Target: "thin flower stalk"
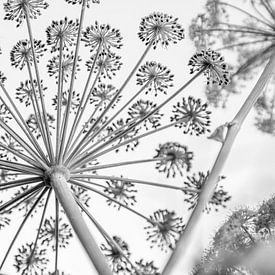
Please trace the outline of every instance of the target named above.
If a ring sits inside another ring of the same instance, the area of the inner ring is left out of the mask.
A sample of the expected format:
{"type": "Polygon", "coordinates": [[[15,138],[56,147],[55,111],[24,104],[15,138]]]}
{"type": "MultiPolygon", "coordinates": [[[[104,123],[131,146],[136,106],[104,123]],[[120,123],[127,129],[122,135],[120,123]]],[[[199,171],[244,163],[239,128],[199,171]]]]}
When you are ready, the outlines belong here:
{"type": "Polygon", "coordinates": [[[57,197],[55,197],[55,273],[59,272],[58,271],[58,263],[59,247],[58,243],[59,239],[59,203],[57,197]]]}
{"type": "Polygon", "coordinates": [[[0,99],[3,103],[8,111],[12,116],[14,118],[18,125],[22,130],[28,138],[31,143],[37,150],[41,156],[41,157],[47,164],[48,165],[49,164],[40,146],[30,130],[21,114],[20,113],[18,109],[9,95],[9,94],[2,83],[0,81],[0,86],[5,95],[8,99],[19,118],[19,119],[16,116],[12,110],[11,110],[4,99],[0,96],[0,99]]]}
{"type": "Polygon", "coordinates": [[[168,189],[183,191],[184,192],[199,193],[200,191],[196,189],[189,188],[176,186],[172,185],[162,184],[154,182],[146,181],[135,179],[128,178],[122,177],[109,176],[99,175],[88,175],[84,174],[82,175],[78,175],[76,176],[72,175],[71,178],[76,179],[81,179],[82,182],[89,183],[96,185],[103,188],[107,188],[105,186],[92,182],[88,180],[86,181],[82,179],[99,179],[110,180],[123,181],[135,183],[143,185],[145,185],[163,188],[168,189]]]}
{"type": "Polygon", "coordinates": [[[134,269],[137,275],[141,275],[139,271],[136,268],[134,264],[130,261],[129,257],[125,255],[125,254],[118,244],[107,232],[97,221],[91,214],[83,204],[75,197],[76,202],[77,202],[80,207],[88,217],[91,220],[98,230],[108,243],[112,243],[110,244],[116,248],[117,250],[125,259],[134,269]]]}
{"type": "MultiPolygon", "coordinates": [[[[28,179],[24,180],[21,180],[21,182],[18,181],[18,183],[14,183],[11,185],[7,186],[4,188],[3,189],[1,186],[0,191],[6,190],[20,186],[24,185],[28,185],[34,183],[40,183],[41,181],[41,179],[28,179]]],[[[1,185],[2,187],[2,184],[1,185]]]]}
{"type": "Polygon", "coordinates": [[[45,193],[46,193],[47,189],[48,188],[44,188],[43,190],[30,209],[24,218],[20,225],[9,246],[1,263],[0,267],[0,271],[1,271],[6,260],[13,246],[21,231],[28,219],[31,215],[33,211],[42,198],[45,193]]]}
{"type": "Polygon", "coordinates": [[[41,170],[34,167],[22,164],[21,164],[14,162],[0,160],[0,169],[4,169],[8,168],[10,170],[18,170],[20,172],[34,173],[36,175],[42,175],[42,174],[41,170]]]}
{"type": "Polygon", "coordinates": [[[133,209],[111,197],[100,191],[89,186],[85,185],[78,181],[72,179],[68,181],[73,184],[74,184],[89,190],[94,192],[110,200],[124,208],[137,215],[143,219],[149,222],[149,223],[153,223],[150,219],[145,216],[137,211],[133,209]]]}
{"type": "Polygon", "coordinates": [[[38,181],[41,181],[41,178],[39,177],[32,177],[30,178],[25,178],[17,180],[10,181],[5,183],[1,183],[0,188],[1,191],[4,187],[8,186],[11,186],[22,183],[26,183],[26,184],[30,183],[34,183],[38,181]]]}
{"type": "Polygon", "coordinates": [[[34,46],[34,41],[30,22],[30,18],[27,10],[25,10],[25,14],[27,25],[29,36],[31,47],[36,76],[36,80],[38,85],[38,89],[40,97],[41,104],[42,108],[43,122],[45,126],[47,142],[47,145],[49,149],[49,157],[52,162],[54,158],[54,156],[53,149],[51,140],[50,135],[49,127],[48,123],[47,114],[46,112],[44,98],[41,86],[40,76],[39,73],[38,66],[35,53],[34,46]]]}
{"type": "Polygon", "coordinates": [[[81,38],[81,35],[84,18],[86,7],[86,0],[83,0],[82,4],[80,17],[79,21],[79,25],[76,43],[74,55],[74,59],[73,64],[71,75],[70,86],[68,94],[68,100],[64,116],[64,126],[62,129],[61,136],[60,149],[58,159],[58,164],[61,164],[63,161],[63,157],[66,140],[66,136],[69,119],[70,111],[72,100],[72,94],[74,86],[75,75],[77,66],[78,56],[81,38]]]}
{"type": "Polygon", "coordinates": [[[73,125],[70,132],[66,146],[65,151],[65,158],[66,156],[70,150],[70,146],[76,130],[78,124],[84,112],[88,102],[90,95],[91,92],[96,83],[101,72],[101,69],[99,69],[98,73],[90,91],[90,92],[87,97],[85,102],[84,107],[82,107],[86,94],[88,90],[89,85],[93,74],[95,65],[101,50],[101,42],[98,46],[94,60],[86,82],[79,105],[77,112],[74,119],[73,125]]]}
{"type": "Polygon", "coordinates": [[[215,162],[211,171],[202,189],[196,205],[186,225],[184,232],[181,236],[173,253],[169,259],[163,271],[163,275],[170,274],[179,263],[180,259],[185,255],[190,246],[197,228],[203,210],[214,193],[216,185],[224,165],[228,157],[236,137],[246,117],[272,76],[275,68],[275,55],[273,55],[266,66],[264,70],[253,89],[244,103],[230,124],[224,141],[215,162]]]}
{"type": "MultiPolygon", "coordinates": [[[[108,111],[113,105],[116,101],[128,83],[134,75],[140,65],[148,53],[150,49],[151,49],[153,44],[153,39],[152,42],[148,44],[144,52],[124,82],[119,90],[113,98],[109,103],[102,113],[96,120],[93,124],[91,128],[90,127],[90,132],[94,130],[95,128],[105,115],[108,111]]],[[[79,149],[85,141],[85,136],[80,142],[78,146],[72,153],[70,157],[76,155],[74,154],[79,153],[79,149]]],[[[106,123],[100,127],[102,130],[106,128],[107,127],[107,123],[106,123]]],[[[93,136],[97,135],[99,131],[96,131],[94,135],[93,136]]]]}

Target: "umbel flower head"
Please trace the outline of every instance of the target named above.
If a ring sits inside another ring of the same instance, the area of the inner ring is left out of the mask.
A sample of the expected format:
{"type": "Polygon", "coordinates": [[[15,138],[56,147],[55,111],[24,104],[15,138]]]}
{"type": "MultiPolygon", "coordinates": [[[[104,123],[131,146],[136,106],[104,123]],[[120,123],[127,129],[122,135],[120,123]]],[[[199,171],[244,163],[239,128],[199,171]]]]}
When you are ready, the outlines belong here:
{"type": "Polygon", "coordinates": [[[198,136],[205,133],[211,131],[207,128],[210,126],[210,116],[211,112],[207,110],[207,103],[202,104],[200,99],[195,99],[189,95],[188,99],[182,98],[182,103],[178,102],[174,107],[172,111],[175,115],[171,118],[171,122],[178,121],[180,122],[174,126],[184,129],[184,134],[189,133],[192,135],[194,132],[198,136]]]}
{"type": "Polygon", "coordinates": [[[86,2],[86,6],[89,8],[90,7],[90,3],[94,3],[99,4],[100,2],[100,0],[69,0],[65,0],[67,3],[75,5],[76,4],[83,4],[84,2],[84,1],[86,2]]]}
{"type": "Polygon", "coordinates": [[[79,25],[78,21],[74,22],[73,20],[69,20],[65,16],[64,20],[56,21],[52,21],[52,23],[46,30],[47,40],[47,44],[52,46],[52,52],[59,49],[60,43],[62,43],[62,48],[66,47],[71,46],[74,44],[76,38],[77,32],[79,25]]]}
{"type": "Polygon", "coordinates": [[[187,150],[187,147],[176,142],[168,142],[163,144],[159,145],[159,149],[156,150],[158,154],[154,157],[156,158],[160,158],[160,159],[156,164],[156,169],[160,172],[161,172],[165,173],[168,178],[171,174],[173,178],[174,177],[176,176],[177,172],[182,176],[183,174],[182,170],[185,168],[188,172],[190,170],[191,166],[191,161],[193,158],[193,153],[187,150]]]}
{"type": "Polygon", "coordinates": [[[152,222],[149,226],[145,227],[147,231],[147,239],[152,243],[151,247],[156,246],[163,250],[167,251],[167,248],[173,249],[175,245],[177,240],[184,229],[184,225],[182,219],[183,218],[176,217],[174,211],[169,211],[167,209],[163,210],[159,210],[153,213],[153,214],[150,218],[152,222]]]}
{"type": "Polygon", "coordinates": [[[141,22],[138,35],[141,40],[147,45],[152,45],[155,50],[158,44],[160,44],[166,48],[170,43],[176,43],[184,38],[184,30],[180,24],[177,23],[178,19],[164,13],[156,12],[142,18],[141,22]]]}
{"type": "Polygon", "coordinates": [[[189,61],[188,65],[191,66],[190,73],[192,74],[197,71],[202,72],[206,75],[207,79],[207,84],[213,83],[214,84],[223,85],[227,85],[229,82],[229,72],[228,72],[226,63],[224,63],[224,59],[221,55],[221,54],[217,52],[210,49],[204,50],[204,49],[199,52],[193,55],[189,61]]]}
{"type": "Polygon", "coordinates": [[[41,250],[37,248],[33,251],[33,243],[27,243],[27,244],[18,249],[18,253],[15,258],[15,262],[17,262],[13,265],[16,267],[18,273],[19,272],[23,275],[35,275],[43,273],[47,266],[48,260],[49,259],[45,258],[46,250],[42,249],[41,250]]]}
{"type": "MultiPolygon", "coordinates": [[[[142,259],[140,261],[136,262],[136,267],[139,273],[140,273],[144,275],[160,275],[159,271],[157,267],[156,268],[154,264],[151,260],[151,262],[147,262],[142,259]]],[[[135,275],[138,273],[134,273],[135,275]]]]}
{"type": "Polygon", "coordinates": [[[149,92],[154,91],[155,96],[157,96],[159,92],[163,92],[165,95],[168,88],[173,86],[173,80],[174,76],[171,72],[167,67],[162,65],[159,63],[152,61],[151,62],[147,62],[139,68],[137,75],[137,85],[146,85],[146,94],[149,92]]]}
{"type": "Polygon", "coordinates": [[[48,7],[48,3],[44,0],[7,0],[7,1],[4,5],[4,9],[6,13],[4,19],[5,20],[15,20],[17,23],[17,27],[20,26],[23,21],[26,17],[26,12],[30,18],[35,19],[40,15],[41,15],[41,9],[45,9],[48,7]]]}
{"type": "MultiPolygon", "coordinates": [[[[31,49],[31,45],[29,41],[30,40],[20,40],[12,49],[10,53],[11,65],[16,67],[17,68],[18,66],[21,71],[27,63],[32,64],[33,60],[33,57],[31,49]]],[[[34,47],[35,57],[38,62],[40,56],[41,58],[46,50],[45,45],[44,43],[43,45],[41,40],[34,40],[34,47]]]]}
{"type": "MultiPolygon", "coordinates": [[[[226,204],[231,198],[226,191],[223,190],[223,186],[219,185],[214,192],[214,193],[208,204],[205,208],[208,214],[213,206],[216,211],[218,211],[218,207],[226,207],[226,204]]],[[[209,174],[209,170],[206,174],[202,172],[199,172],[196,176],[196,174],[191,175],[193,176],[187,176],[187,180],[183,182],[185,187],[194,189],[200,192],[203,187],[209,174]]],[[[193,209],[196,206],[199,193],[192,192],[192,193],[185,191],[184,192],[187,196],[187,198],[185,198],[185,201],[190,204],[190,205],[189,209],[193,209]]],[[[222,176],[218,178],[220,179],[219,180],[226,178],[222,176]]]]}
{"type": "Polygon", "coordinates": [[[89,47],[91,52],[100,47],[100,49],[108,52],[111,48],[121,49],[122,45],[122,37],[120,31],[117,29],[113,28],[108,24],[104,24],[98,25],[100,24],[96,21],[95,20],[95,24],[88,27],[86,29],[83,33],[83,38],[81,40],[85,42],[85,46],[89,47]]]}

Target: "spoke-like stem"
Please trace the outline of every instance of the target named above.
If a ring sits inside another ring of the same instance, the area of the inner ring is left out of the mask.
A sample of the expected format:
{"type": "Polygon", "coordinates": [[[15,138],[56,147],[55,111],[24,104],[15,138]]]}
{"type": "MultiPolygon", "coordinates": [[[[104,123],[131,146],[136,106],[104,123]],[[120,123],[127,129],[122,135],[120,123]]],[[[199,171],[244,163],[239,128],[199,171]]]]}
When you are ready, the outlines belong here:
{"type": "Polygon", "coordinates": [[[15,203],[19,200],[36,191],[40,189],[44,186],[44,183],[41,183],[25,191],[9,201],[5,203],[0,206],[0,213],[8,207],[15,203]]]}
{"type": "MultiPolygon", "coordinates": [[[[71,149],[69,149],[77,127],[83,115],[89,101],[91,93],[92,92],[101,73],[101,69],[99,68],[97,75],[94,81],[83,107],[82,105],[86,96],[91,79],[97,60],[98,57],[101,50],[101,43],[100,43],[97,49],[95,57],[89,73],[88,78],[85,85],[76,115],[73,124],[72,128],[70,132],[66,146],[64,153],[65,159],[70,150],[71,149]]],[[[79,133],[81,134],[83,130],[79,133]]]]}
{"type": "MultiPolygon", "coordinates": [[[[136,122],[130,125],[131,126],[124,131],[123,131],[112,139],[112,140],[105,143],[104,146],[106,146],[111,143],[115,140],[118,140],[137,126],[143,122],[148,118],[156,113],[163,107],[178,95],[185,89],[197,78],[208,68],[204,67],[201,71],[198,72],[181,87],[167,99],[157,106],[151,111],[136,122]]],[[[71,164],[72,168],[77,161],[78,163],[78,167],[79,167],[83,164],[83,158],[84,160],[85,158],[85,163],[89,158],[86,156],[81,159],[74,162],[71,164]]],[[[90,155],[92,160],[95,157],[91,155],[95,152],[91,152],[87,155],[90,155]]]]}
{"type": "Polygon", "coordinates": [[[58,275],[58,261],[59,243],[59,203],[57,197],[55,199],[55,251],[55,275],[58,275]]]}
{"type": "Polygon", "coordinates": [[[137,270],[135,266],[125,254],[119,245],[107,232],[97,221],[91,214],[88,210],[80,201],[76,196],[74,196],[77,203],[80,207],[93,223],[108,243],[117,250],[134,269],[137,275],[141,275],[139,271],[137,270]]]}
{"type": "Polygon", "coordinates": [[[57,114],[56,133],[56,151],[55,160],[57,164],[60,146],[60,142],[61,120],[61,115],[62,109],[61,111],[62,104],[63,94],[62,96],[63,80],[63,70],[62,66],[63,52],[63,41],[62,37],[60,37],[59,50],[59,59],[58,78],[58,85],[57,104],[57,114]]]}
{"type": "Polygon", "coordinates": [[[229,32],[244,33],[248,33],[261,36],[267,36],[274,37],[274,33],[268,33],[266,32],[264,33],[260,31],[244,30],[237,28],[236,29],[232,28],[209,28],[207,29],[202,29],[199,31],[206,32],[229,32]]]}
{"type": "Polygon", "coordinates": [[[7,252],[6,252],[4,257],[1,263],[0,268],[0,272],[6,260],[17,238],[25,224],[28,219],[39,202],[41,200],[47,189],[46,187],[41,193],[40,195],[34,203],[24,218],[20,225],[9,246],[7,252]]]}
{"type": "Polygon", "coordinates": [[[230,124],[224,141],[211,171],[202,189],[196,205],[190,216],[183,233],[178,241],[175,249],[163,271],[163,275],[172,274],[172,270],[178,265],[190,247],[190,245],[193,240],[196,233],[200,218],[204,209],[208,202],[212,197],[224,165],[228,157],[236,137],[246,117],[258,98],[273,75],[275,66],[275,55],[273,55],[266,66],[255,86],[246,100],[230,124]]]}
{"type": "Polygon", "coordinates": [[[71,171],[71,174],[77,174],[85,172],[93,171],[103,169],[111,168],[121,166],[137,164],[143,163],[154,162],[164,160],[169,160],[169,158],[161,157],[157,157],[155,158],[145,159],[130,161],[120,162],[103,165],[96,165],[91,167],[78,169],[74,170],[71,171]]]}
{"type": "Polygon", "coordinates": [[[47,167],[43,161],[41,160],[39,155],[37,155],[37,152],[36,152],[13,130],[7,125],[4,121],[0,120],[0,125],[14,140],[20,144],[21,147],[25,149],[28,153],[30,155],[36,160],[39,165],[45,169],[47,169],[47,167]]]}
{"type": "Polygon", "coordinates": [[[49,127],[47,115],[45,106],[44,97],[42,90],[39,72],[38,67],[37,60],[34,47],[34,42],[30,21],[29,13],[27,9],[24,9],[25,18],[26,18],[28,32],[29,34],[29,38],[31,45],[31,49],[33,57],[33,61],[36,75],[36,79],[38,87],[39,94],[42,108],[42,116],[44,121],[46,134],[47,142],[49,146],[49,157],[51,162],[53,162],[54,158],[53,157],[53,150],[49,127]]]}
{"type": "Polygon", "coordinates": [[[98,190],[93,188],[93,187],[85,185],[78,181],[71,179],[68,181],[73,184],[81,187],[85,189],[87,189],[96,193],[117,204],[135,214],[148,222],[152,224],[154,224],[154,222],[149,218],[142,214],[130,207],[129,207],[126,205],[113,198],[98,190]]]}
{"type": "Polygon", "coordinates": [[[109,268],[96,242],[90,232],[86,224],[83,219],[77,204],[74,199],[73,195],[68,185],[67,181],[63,172],[58,170],[54,170],[51,175],[51,184],[59,201],[63,208],[74,230],[87,254],[91,260],[98,273],[106,275],[113,275],[109,268]]]}
{"type": "MultiPolygon", "coordinates": [[[[119,90],[113,98],[109,103],[102,113],[93,124],[90,129],[89,132],[93,131],[98,124],[113,105],[116,101],[130,80],[133,76],[140,65],[148,53],[152,46],[154,38],[151,43],[147,46],[144,52],[132,70],[124,82],[119,90]]],[[[79,149],[83,146],[82,145],[85,141],[86,135],[85,135],[78,145],[78,146],[72,153],[73,156],[78,153],[79,149]]],[[[99,128],[102,130],[106,128],[108,124],[106,123],[99,128]]],[[[95,135],[99,132],[97,131],[96,131],[95,135]]]]}
{"type": "Polygon", "coordinates": [[[58,164],[61,164],[63,160],[64,147],[65,145],[67,130],[68,125],[71,106],[72,100],[72,96],[74,85],[76,70],[77,66],[78,54],[80,46],[82,28],[83,24],[87,0],[83,0],[82,3],[81,13],[79,23],[76,45],[74,55],[74,59],[72,69],[70,84],[70,86],[68,94],[68,99],[64,116],[64,126],[61,133],[61,138],[60,149],[58,159],[58,164]]]}
{"type": "Polygon", "coordinates": [[[45,191],[50,190],[48,191],[48,195],[45,202],[43,211],[41,217],[39,225],[36,236],[32,250],[30,256],[31,259],[32,257],[35,252],[39,236],[41,228],[43,224],[44,219],[49,200],[52,190],[51,188],[49,189],[47,187],[43,190],[45,194],[45,191]]]}
{"type": "Polygon", "coordinates": [[[0,160],[0,169],[4,169],[14,171],[24,172],[31,173],[37,175],[43,175],[43,174],[42,170],[38,170],[37,168],[30,166],[26,166],[28,165],[21,164],[14,162],[8,161],[4,161],[0,160]]]}
{"type": "Polygon", "coordinates": [[[9,112],[15,120],[19,126],[28,138],[31,143],[37,150],[47,165],[49,165],[49,163],[41,148],[38,143],[36,139],[33,135],[31,131],[25,121],[17,107],[14,102],[11,98],[8,92],[5,88],[3,84],[0,81],[0,86],[5,95],[15,111],[17,115],[17,116],[16,116],[6,103],[5,100],[4,101],[0,95],[0,99],[3,103],[9,112]],[[17,118],[18,115],[19,119],[17,118]]]}
{"type": "Polygon", "coordinates": [[[29,185],[29,184],[42,182],[42,179],[40,177],[37,177],[33,178],[29,178],[17,180],[15,180],[11,182],[0,184],[0,191],[6,190],[12,188],[13,188],[24,185],[29,185]]]}
{"type": "Polygon", "coordinates": [[[82,174],[84,175],[71,175],[72,180],[73,179],[81,179],[82,182],[89,183],[103,188],[107,188],[104,186],[93,182],[82,180],[85,179],[95,179],[120,181],[135,183],[143,185],[145,185],[157,187],[168,189],[172,189],[181,191],[185,192],[196,193],[200,193],[200,190],[190,188],[182,187],[171,185],[162,184],[155,182],[141,180],[129,178],[121,177],[97,175],[88,175],[82,174]]]}

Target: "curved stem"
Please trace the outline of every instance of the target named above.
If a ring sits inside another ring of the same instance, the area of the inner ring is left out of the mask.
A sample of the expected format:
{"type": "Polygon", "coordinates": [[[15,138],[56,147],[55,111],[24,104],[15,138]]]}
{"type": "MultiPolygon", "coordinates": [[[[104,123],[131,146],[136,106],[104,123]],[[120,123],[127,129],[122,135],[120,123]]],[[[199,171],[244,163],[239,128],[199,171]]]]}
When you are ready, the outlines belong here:
{"type": "Polygon", "coordinates": [[[179,265],[181,260],[185,255],[196,233],[199,222],[202,212],[214,193],[219,176],[228,157],[236,137],[246,117],[260,95],[273,74],[275,66],[275,55],[273,55],[269,61],[260,77],[252,91],[230,124],[225,139],[217,157],[213,167],[202,189],[196,205],[190,216],[183,233],[178,241],[175,249],[163,271],[162,275],[172,274],[172,270],[178,265],[179,265]]]}
{"type": "Polygon", "coordinates": [[[102,254],[82,217],[77,205],[71,192],[63,172],[56,171],[51,174],[51,184],[59,201],[62,206],[75,232],[87,253],[98,273],[104,275],[113,275],[109,268],[102,254]]]}

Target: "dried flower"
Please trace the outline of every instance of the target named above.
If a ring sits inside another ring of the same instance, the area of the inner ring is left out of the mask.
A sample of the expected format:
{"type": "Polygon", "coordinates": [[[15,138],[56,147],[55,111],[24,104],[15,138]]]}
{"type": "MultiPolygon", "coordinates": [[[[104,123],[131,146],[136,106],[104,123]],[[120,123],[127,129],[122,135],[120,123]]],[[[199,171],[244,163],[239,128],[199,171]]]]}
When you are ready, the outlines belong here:
{"type": "MultiPolygon", "coordinates": [[[[72,93],[71,103],[71,107],[70,110],[76,112],[79,105],[80,99],[80,95],[74,91],[72,93]]],[[[66,107],[68,103],[68,96],[69,90],[64,91],[62,94],[61,106],[66,107]]],[[[53,99],[53,103],[52,105],[54,106],[55,110],[57,109],[58,97],[56,94],[55,97],[53,99]]]]}
{"type": "Polygon", "coordinates": [[[90,205],[90,199],[91,199],[87,190],[82,188],[78,186],[71,185],[71,190],[72,190],[75,197],[79,200],[81,204],[86,206],[87,207],[91,206],[90,205]]]}
{"type": "Polygon", "coordinates": [[[153,213],[153,214],[150,218],[152,222],[149,226],[145,227],[147,231],[147,238],[152,244],[151,248],[155,245],[161,249],[167,251],[166,248],[173,249],[180,235],[184,229],[184,225],[182,219],[183,218],[175,217],[175,211],[169,211],[167,209],[163,210],[159,210],[153,213]]]}
{"type": "MultiPolygon", "coordinates": [[[[218,207],[226,207],[226,202],[228,202],[231,198],[232,197],[228,195],[228,192],[224,191],[222,186],[219,185],[216,189],[210,200],[208,204],[205,208],[208,214],[213,206],[216,212],[217,210],[218,212],[218,207]]],[[[201,191],[206,181],[209,174],[209,170],[205,175],[202,171],[197,174],[193,174],[193,176],[187,176],[187,180],[185,181],[184,182],[184,187],[189,188],[191,188],[198,191],[201,191]]],[[[190,204],[189,210],[194,208],[196,206],[199,194],[199,193],[184,191],[184,192],[188,197],[183,200],[190,204]]],[[[226,177],[222,176],[220,178],[219,176],[219,181],[225,178],[226,177]]]]}
{"type": "MultiPolygon", "coordinates": [[[[113,75],[114,77],[117,71],[121,68],[122,64],[120,61],[121,57],[116,55],[116,54],[109,52],[108,53],[104,51],[99,54],[97,59],[96,60],[96,65],[94,69],[95,73],[99,73],[100,71],[100,76],[111,79],[113,75]]],[[[88,70],[91,70],[93,62],[96,57],[96,55],[93,55],[86,63],[87,68],[88,66],[88,70]]]]}
{"type": "MultiPolygon", "coordinates": [[[[11,65],[17,67],[15,68],[19,67],[20,70],[22,70],[28,61],[31,65],[33,61],[33,58],[30,41],[26,40],[20,40],[12,49],[10,53],[11,65]]],[[[38,62],[39,58],[43,56],[43,54],[46,50],[45,45],[41,43],[43,42],[40,40],[34,40],[34,47],[35,57],[38,62]]]]}
{"type": "MultiPolygon", "coordinates": [[[[19,153],[23,151],[21,145],[14,140],[9,134],[5,133],[4,135],[1,135],[0,140],[0,144],[2,144],[13,150],[18,152],[19,153]]],[[[1,146],[0,147],[0,158],[9,161],[17,161],[18,159],[18,157],[6,149],[1,146]]]]}
{"type": "Polygon", "coordinates": [[[174,19],[173,17],[166,14],[165,13],[155,12],[146,17],[142,18],[140,25],[138,36],[146,45],[152,44],[155,50],[159,42],[162,46],[167,47],[171,43],[176,43],[184,38],[184,30],[181,25],[177,23],[177,18],[174,19]]]}
{"type": "Polygon", "coordinates": [[[7,0],[7,3],[4,3],[4,9],[6,13],[4,19],[5,20],[14,20],[17,22],[17,26],[18,28],[26,17],[26,13],[32,19],[36,19],[40,14],[41,16],[41,9],[45,9],[48,7],[48,3],[46,1],[42,0],[7,0]]]}
{"type": "Polygon", "coordinates": [[[210,126],[210,116],[211,112],[207,110],[208,105],[206,103],[202,104],[200,99],[195,99],[189,95],[188,100],[182,97],[182,103],[178,102],[177,104],[173,106],[175,108],[171,111],[175,114],[171,118],[171,122],[178,121],[180,122],[174,126],[184,129],[184,134],[189,133],[192,135],[194,132],[198,136],[205,133],[211,131],[207,128],[210,126]]]}
{"type": "Polygon", "coordinates": [[[154,157],[157,158],[164,158],[160,160],[159,160],[156,165],[156,169],[160,172],[166,173],[167,178],[168,177],[172,174],[172,177],[175,177],[177,171],[182,177],[183,173],[182,171],[185,167],[187,171],[189,171],[191,167],[191,161],[193,158],[193,153],[188,151],[186,146],[180,144],[175,142],[167,142],[159,146],[159,149],[156,150],[158,154],[154,157]]]}
{"type": "Polygon", "coordinates": [[[40,249],[36,247],[35,251],[33,253],[33,243],[26,243],[28,244],[22,246],[18,249],[18,253],[15,257],[15,262],[17,262],[13,265],[16,267],[18,273],[19,272],[23,275],[37,275],[43,273],[47,266],[47,264],[49,260],[45,258],[46,250],[44,249],[40,249]]]}
{"type": "Polygon", "coordinates": [[[83,4],[84,2],[84,1],[86,2],[86,6],[89,8],[90,7],[90,3],[94,3],[99,4],[100,2],[100,0],[69,0],[65,0],[67,3],[75,5],[76,4],[83,4]]]}
{"type": "Polygon", "coordinates": [[[100,24],[96,21],[95,20],[95,24],[88,27],[86,29],[83,33],[83,36],[82,41],[84,41],[86,46],[90,47],[90,51],[92,52],[94,50],[99,47],[103,50],[107,52],[113,47],[114,48],[120,49],[122,46],[122,38],[121,34],[119,30],[114,28],[111,28],[109,24],[104,24],[98,25],[100,24]]]}
{"type": "MultiPolygon", "coordinates": [[[[133,119],[141,119],[151,112],[151,111],[155,109],[156,106],[157,105],[152,102],[148,100],[145,100],[147,101],[140,99],[142,100],[139,100],[135,103],[129,108],[128,113],[130,117],[131,118],[127,120],[130,121],[133,119]]],[[[160,126],[160,120],[163,115],[158,112],[155,112],[154,114],[149,117],[145,120],[144,121],[144,125],[146,129],[147,131],[148,129],[148,124],[149,124],[154,128],[156,128],[160,126]]]]}
{"type": "MultiPolygon", "coordinates": [[[[72,71],[74,59],[74,54],[72,50],[70,53],[63,53],[62,60],[62,73],[64,81],[67,82],[70,77],[72,71]]],[[[54,76],[55,74],[55,78],[58,79],[59,65],[59,54],[51,59],[50,59],[48,65],[47,63],[48,71],[48,72],[50,76],[54,76]]],[[[81,70],[80,69],[79,67],[79,63],[81,60],[82,59],[78,56],[76,68],[76,72],[81,70]]],[[[75,73],[75,77],[76,79],[76,75],[75,73]]]]}
{"type": "MultiPolygon", "coordinates": [[[[50,217],[49,219],[45,219],[43,227],[41,229],[39,236],[42,245],[46,244],[48,247],[50,244],[54,252],[56,248],[55,246],[56,238],[56,223],[54,218],[50,217]]],[[[60,248],[64,248],[69,244],[69,240],[73,237],[72,232],[72,230],[70,226],[62,221],[62,218],[59,218],[58,227],[58,245],[60,248]]]]}
{"type": "MultiPolygon", "coordinates": [[[[110,180],[106,182],[108,186],[109,187],[104,188],[104,192],[106,193],[112,198],[126,205],[130,205],[132,206],[136,203],[136,199],[135,194],[137,191],[134,184],[128,181],[120,180],[110,180]]],[[[110,199],[107,199],[107,201],[108,205],[112,205],[112,204],[120,210],[121,206],[110,199]]]]}
{"type": "Polygon", "coordinates": [[[191,74],[198,70],[198,72],[202,71],[207,78],[207,84],[213,83],[214,84],[223,85],[227,85],[229,82],[229,73],[227,69],[227,65],[224,63],[224,59],[221,55],[221,54],[210,49],[206,50],[202,50],[194,55],[193,55],[189,61],[188,65],[191,66],[190,72],[191,74]]]}
{"type": "MultiPolygon", "coordinates": [[[[158,273],[158,268],[153,265],[155,264],[151,261],[152,262],[145,262],[142,258],[140,261],[136,262],[136,267],[139,273],[141,273],[143,275],[160,275],[159,271],[158,273]]],[[[134,274],[136,274],[135,272],[134,274]]]]}
{"type": "Polygon", "coordinates": [[[6,123],[11,119],[12,119],[11,115],[7,108],[5,104],[1,103],[3,104],[0,104],[0,120],[4,122],[5,123],[6,123]]]}
{"type": "Polygon", "coordinates": [[[52,45],[52,52],[58,50],[60,45],[60,42],[62,42],[62,48],[74,45],[75,40],[79,26],[79,25],[78,21],[74,22],[73,20],[68,20],[67,16],[66,18],[65,16],[64,20],[56,21],[52,21],[52,24],[46,29],[47,39],[47,43],[48,45],[52,45]]]}
{"type": "Polygon", "coordinates": [[[157,96],[158,92],[163,92],[165,95],[168,88],[173,86],[173,80],[174,76],[171,72],[167,67],[162,65],[159,63],[152,61],[151,62],[147,62],[139,68],[137,75],[137,85],[147,85],[146,89],[146,94],[149,92],[154,91],[155,96],[157,96]]]}
{"type": "MultiPolygon", "coordinates": [[[[130,270],[128,262],[125,258],[120,252],[112,243],[113,242],[109,242],[106,244],[102,244],[100,247],[108,261],[112,269],[112,272],[116,273],[119,272],[124,271],[124,272],[128,271],[129,272],[130,270]]],[[[119,237],[117,236],[113,236],[113,239],[117,244],[123,252],[126,257],[129,257],[130,255],[128,244],[119,237]]]]}
{"type": "MultiPolygon", "coordinates": [[[[20,87],[17,88],[16,97],[16,99],[18,99],[20,103],[24,103],[26,107],[27,107],[32,104],[32,100],[34,100],[34,95],[32,87],[31,82],[30,80],[26,80],[25,82],[20,82],[20,87]]],[[[33,82],[34,88],[35,86],[36,97],[39,98],[38,87],[37,82],[35,79],[33,82]]],[[[41,79],[40,84],[40,85],[42,92],[46,90],[48,88],[43,86],[43,82],[41,79]]]]}

